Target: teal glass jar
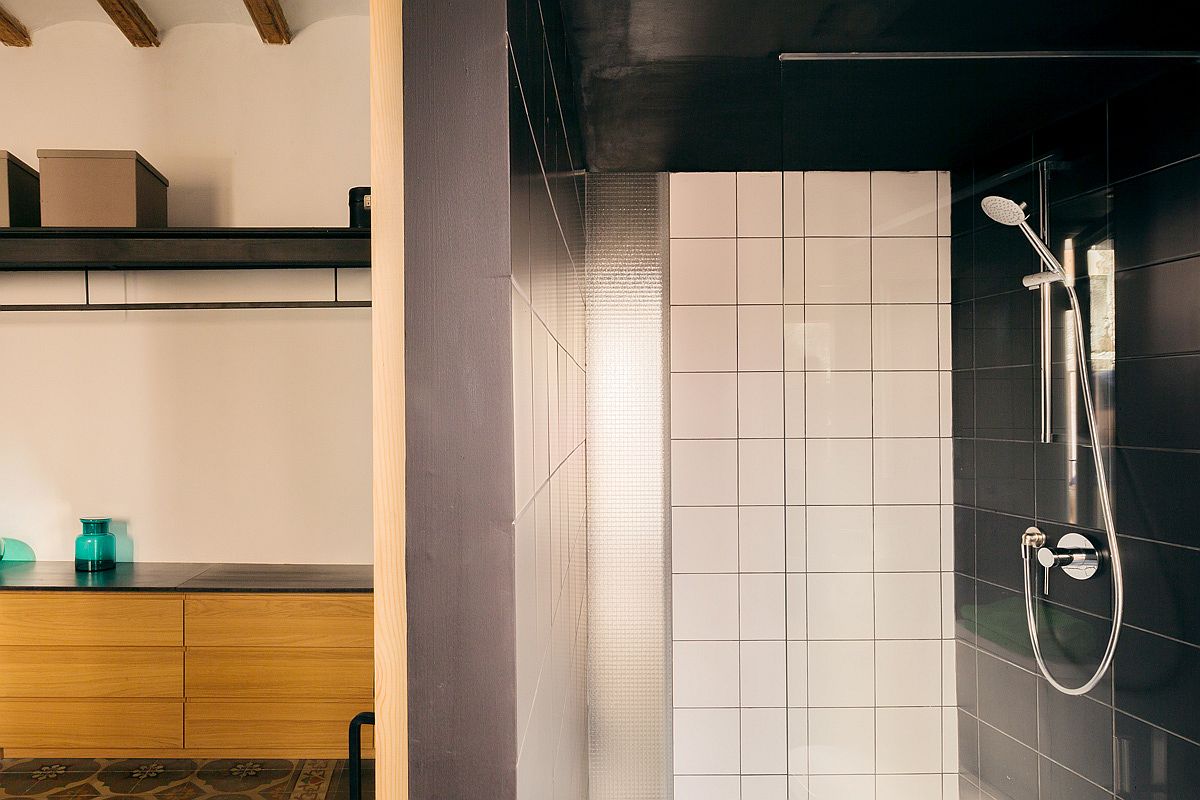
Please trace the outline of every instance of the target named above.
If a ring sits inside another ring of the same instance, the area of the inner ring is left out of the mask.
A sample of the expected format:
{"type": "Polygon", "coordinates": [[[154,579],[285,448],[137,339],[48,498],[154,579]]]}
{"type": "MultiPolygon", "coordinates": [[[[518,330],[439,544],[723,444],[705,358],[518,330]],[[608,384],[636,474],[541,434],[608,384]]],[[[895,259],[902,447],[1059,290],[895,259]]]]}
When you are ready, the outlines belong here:
{"type": "Polygon", "coordinates": [[[111,518],[87,517],[80,520],[83,527],[82,532],[75,540],[75,568],[77,572],[96,572],[113,569],[116,563],[116,538],[109,530],[111,518]]]}

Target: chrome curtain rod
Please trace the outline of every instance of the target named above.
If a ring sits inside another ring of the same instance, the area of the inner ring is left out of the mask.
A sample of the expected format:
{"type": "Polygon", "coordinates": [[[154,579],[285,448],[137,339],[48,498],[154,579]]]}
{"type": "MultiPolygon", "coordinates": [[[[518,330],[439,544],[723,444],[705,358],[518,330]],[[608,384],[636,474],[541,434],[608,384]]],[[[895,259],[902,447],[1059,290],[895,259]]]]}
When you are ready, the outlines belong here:
{"type": "Polygon", "coordinates": [[[1121,51],[917,51],[871,52],[848,51],[842,52],[783,52],[778,55],[781,62],[798,61],[848,61],[852,60],[875,61],[944,60],[1003,60],[1038,59],[1200,59],[1200,51],[1121,51]]]}

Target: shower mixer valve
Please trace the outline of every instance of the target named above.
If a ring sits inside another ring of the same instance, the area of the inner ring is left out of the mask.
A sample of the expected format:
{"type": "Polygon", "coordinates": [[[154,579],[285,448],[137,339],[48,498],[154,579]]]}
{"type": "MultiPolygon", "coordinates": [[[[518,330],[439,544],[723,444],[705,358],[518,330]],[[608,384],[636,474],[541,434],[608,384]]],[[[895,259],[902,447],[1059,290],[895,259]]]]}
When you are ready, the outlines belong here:
{"type": "Polygon", "coordinates": [[[1070,577],[1077,580],[1086,580],[1092,578],[1099,569],[1099,552],[1089,539],[1079,533],[1069,533],[1060,538],[1056,547],[1046,546],[1046,536],[1037,527],[1029,527],[1022,536],[1022,558],[1028,560],[1031,552],[1035,553],[1039,565],[1044,569],[1043,594],[1048,596],[1051,570],[1056,566],[1070,577]]]}

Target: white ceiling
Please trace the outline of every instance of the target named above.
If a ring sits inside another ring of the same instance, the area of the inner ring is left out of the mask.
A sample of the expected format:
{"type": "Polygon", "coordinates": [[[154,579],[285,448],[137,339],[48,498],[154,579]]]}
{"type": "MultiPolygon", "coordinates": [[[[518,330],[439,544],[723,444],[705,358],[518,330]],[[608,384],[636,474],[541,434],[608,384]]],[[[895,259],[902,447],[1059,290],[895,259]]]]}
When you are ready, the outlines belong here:
{"type": "MultiPolygon", "coordinates": [[[[162,35],[175,26],[199,23],[215,23],[238,24],[252,28],[252,23],[242,0],[140,0],[141,7],[162,35]]],[[[65,22],[82,21],[113,24],[95,0],[0,0],[6,9],[32,32],[65,22]]],[[[312,23],[329,18],[347,16],[368,16],[368,0],[280,0],[292,34],[296,34],[312,23]]]]}

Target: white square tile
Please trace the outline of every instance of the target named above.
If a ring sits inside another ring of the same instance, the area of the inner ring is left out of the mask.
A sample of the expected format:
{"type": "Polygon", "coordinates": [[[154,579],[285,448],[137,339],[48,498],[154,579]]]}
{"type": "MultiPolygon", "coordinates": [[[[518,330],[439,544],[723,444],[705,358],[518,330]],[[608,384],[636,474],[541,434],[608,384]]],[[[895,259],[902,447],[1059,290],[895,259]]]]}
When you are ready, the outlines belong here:
{"type": "Polygon", "coordinates": [[[802,438],[805,434],[805,372],[786,372],[783,379],[784,409],[784,430],[787,438],[802,438]]]}
{"type": "Polygon", "coordinates": [[[783,302],[790,304],[800,304],[805,302],[805,240],[800,238],[788,238],[783,240],[783,302]]]}
{"type": "Polygon", "coordinates": [[[837,438],[870,437],[872,433],[872,372],[813,372],[806,375],[805,384],[806,436],[820,438],[837,438]]]}
{"type": "Polygon", "coordinates": [[[947,237],[940,237],[937,242],[938,290],[938,303],[950,303],[952,299],[951,284],[951,239],[947,237]]]}
{"type": "Polygon", "coordinates": [[[866,505],[872,503],[872,441],[868,439],[808,439],[806,443],[806,489],[807,503],[811,505],[866,505]]]}
{"type": "Polygon", "coordinates": [[[736,239],[673,239],[670,243],[670,303],[676,305],[698,305],[735,304],[737,300],[737,258],[736,239]]]}
{"type": "Polygon", "coordinates": [[[846,572],[863,571],[865,555],[871,553],[873,536],[872,508],[868,506],[808,506],[806,531],[812,531],[807,538],[807,569],[813,572],[846,572]]]}
{"type": "Polygon", "coordinates": [[[736,775],[675,775],[673,800],[740,800],[740,778],[736,775]]]}
{"type": "Polygon", "coordinates": [[[811,708],[808,713],[809,758],[811,775],[830,774],[845,775],[875,772],[875,710],[868,708],[837,708],[823,709],[811,708]]]}
{"type": "Polygon", "coordinates": [[[941,573],[876,573],[874,577],[875,635],[878,639],[937,639],[941,634],[941,573]]]}
{"type": "Polygon", "coordinates": [[[872,256],[871,239],[863,237],[839,238],[805,238],[804,259],[804,302],[811,304],[865,303],[871,302],[872,272],[872,256]]]}
{"type": "MultiPolygon", "coordinates": [[[[804,708],[789,708],[787,713],[788,727],[787,735],[788,757],[788,772],[793,775],[800,773],[800,781],[805,780],[808,769],[808,711],[804,708]]],[[[796,778],[789,777],[789,796],[792,800],[809,798],[807,793],[797,793],[796,778]]]]}
{"type": "Polygon", "coordinates": [[[938,306],[938,368],[944,370],[952,370],[952,313],[951,306],[944,304],[938,306]]]}
{"type": "MultiPolygon", "coordinates": [[[[86,294],[88,302],[95,304],[120,304],[129,302],[127,288],[128,273],[124,271],[108,270],[95,270],[87,272],[86,294]]],[[[369,287],[366,298],[345,298],[370,300],[369,287]]],[[[338,299],[341,299],[342,291],[339,283],[338,299]]],[[[335,270],[340,275],[348,270],[335,270]]],[[[360,270],[368,273],[370,270],[360,270]]]]}
{"type": "Polygon", "coordinates": [[[940,499],[939,482],[940,469],[939,439],[905,439],[879,438],[874,440],[874,501],[879,504],[893,505],[914,504],[938,504],[940,499]]]}
{"type": "Polygon", "coordinates": [[[343,301],[371,301],[371,277],[369,268],[340,268],[336,270],[337,278],[336,289],[337,299],[343,301]]]}
{"type": "Polygon", "coordinates": [[[872,234],[876,236],[936,236],[938,199],[937,190],[937,173],[932,171],[910,172],[894,172],[880,171],[871,174],[872,234]]]}
{"type": "Polygon", "coordinates": [[[804,641],[788,641],[786,645],[787,661],[787,706],[804,708],[808,706],[807,682],[807,651],[808,643],[804,641]]]}
{"type": "Polygon", "coordinates": [[[781,573],[771,574],[750,574],[740,576],[740,632],[742,640],[784,640],[786,633],[786,607],[785,576],[781,573]]]}
{"type": "Polygon", "coordinates": [[[673,306],[671,310],[671,370],[677,372],[706,371],[733,371],[737,369],[737,320],[736,309],[731,306],[673,306]]]}
{"type": "Polygon", "coordinates": [[[738,172],[736,176],[737,204],[737,237],[781,237],[783,229],[783,177],[781,172],[738,172]]]}
{"type": "Polygon", "coordinates": [[[874,421],[873,430],[875,437],[938,437],[940,426],[940,380],[938,372],[928,371],[888,372],[876,370],[872,380],[874,421]]]}
{"type": "Polygon", "coordinates": [[[787,702],[787,654],[785,641],[746,641],[741,643],[741,703],[741,707],[784,707],[787,702]]]}
{"type": "Polygon", "coordinates": [[[838,305],[834,306],[805,306],[803,346],[805,354],[804,369],[811,371],[859,371],[872,369],[872,336],[871,305],[838,305]]]}
{"type": "Polygon", "coordinates": [[[934,303],[938,301],[938,272],[937,239],[932,237],[898,238],[889,237],[871,239],[871,300],[876,303],[934,303]]]}
{"type": "Polygon", "coordinates": [[[876,768],[881,773],[934,773],[941,771],[941,708],[878,708],[876,712],[876,768]]]}
{"type": "Polygon", "coordinates": [[[672,688],[674,707],[736,707],[740,705],[739,684],[739,644],[735,641],[678,641],[673,644],[672,668],[673,672],[672,688]]]}
{"type": "Polygon", "coordinates": [[[784,572],[785,547],[784,509],[780,506],[744,506],[739,509],[739,526],[740,572],[784,572]]]}
{"type": "Polygon", "coordinates": [[[781,304],[783,300],[783,239],[737,239],[737,302],[741,304],[781,304]]]}
{"type": "Polygon", "coordinates": [[[86,302],[87,296],[84,271],[70,272],[38,272],[0,272],[0,305],[82,304],[86,302]]]}
{"type": "Polygon", "coordinates": [[[939,236],[948,237],[952,234],[951,223],[952,191],[950,173],[946,171],[938,171],[937,176],[938,206],[938,216],[937,231],[939,236]]]}
{"type": "Polygon", "coordinates": [[[806,502],[806,442],[802,439],[786,439],[785,444],[785,502],[790,505],[800,505],[806,502]]]}
{"type": "Polygon", "coordinates": [[[803,371],[805,367],[805,346],[806,334],[804,321],[805,307],[801,305],[785,305],[783,312],[784,342],[784,361],[785,369],[791,371],[803,371]]]}
{"type": "Polygon", "coordinates": [[[810,707],[874,707],[875,681],[874,641],[810,641],[808,649],[808,698],[810,707]]]}
{"type": "Polygon", "coordinates": [[[742,791],[741,800],[789,800],[788,796],[787,775],[743,775],[742,780],[742,791]]]}
{"type": "Polygon", "coordinates": [[[877,305],[873,307],[872,332],[873,367],[878,370],[933,370],[938,368],[939,359],[938,318],[938,306],[933,304],[917,305],[877,305]]]}
{"type": "Polygon", "coordinates": [[[736,438],[738,434],[738,384],[736,372],[722,373],[676,373],[671,376],[671,437],[679,439],[718,438],[736,438]]]}
{"type": "Polygon", "coordinates": [[[804,172],[783,172],[784,206],[783,210],[784,222],[784,230],[783,235],[789,237],[801,237],[805,235],[804,226],[804,172]]]}
{"type": "Polygon", "coordinates": [[[701,572],[737,572],[739,554],[738,509],[734,507],[677,507],[672,509],[672,570],[678,573],[701,572]]]}
{"type": "Polygon", "coordinates": [[[674,640],[738,640],[738,575],[695,575],[673,575],[672,618],[674,640]]]}
{"type": "Polygon", "coordinates": [[[813,640],[869,640],[875,637],[873,594],[873,577],[871,573],[808,573],[807,578],[807,597],[808,639],[813,640]]]}
{"type": "Polygon", "coordinates": [[[808,780],[810,793],[800,796],[805,800],[876,800],[875,789],[875,775],[813,775],[808,780]]]}
{"type": "Polygon", "coordinates": [[[953,433],[953,415],[952,408],[953,402],[952,379],[952,372],[942,371],[939,375],[939,435],[943,437],[951,437],[953,433]]]}
{"type": "Polygon", "coordinates": [[[942,776],[937,774],[914,774],[912,775],[878,775],[876,779],[876,800],[932,800],[936,798],[942,798],[942,776]]]}
{"type": "Polygon", "coordinates": [[[783,371],[784,332],[783,325],[783,306],[739,306],[737,310],[737,369],[743,371],[783,371]]]}
{"type": "Polygon", "coordinates": [[[807,576],[802,573],[787,573],[786,578],[786,635],[789,640],[805,639],[808,633],[807,628],[807,576]]]}
{"type": "Polygon", "coordinates": [[[258,270],[165,270],[131,271],[126,274],[125,289],[126,301],[132,303],[173,303],[287,301],[327,301],[334,298],[334,270],[316,269],[258,270]]]}
{"type": "Polygon", "coordinates": [[[778,372],[748,372],[737,374],[737,435],[743,438],[782,438],[784,434],[784,375],[778,372]]]}
{"type": "Polygon", "coordinates": [[[675,709],[674,714],[673,739],[674,759],[674,771],[677,775],[688,774],[737,774],[739,770],[740,754],[740,711],[736,709],[675,709]]]}
{"type": "Polygon", "coordinates": [[[807,570],[806,539],[806,508],[802,506],[788,506],[785,511],[786,571],[791,572],[803,572],[807,570]]]}
{"type": "Polygon", "coordinates": [[[737,236],[736,193],[736,177],[733,172],[719,173],[672,173],[669,178],[670,238],[699,238],[732,237],[737,236]]]}
{"type": "Polygon", "coordinates": [[[782,506],[784,502],[784,441],[780,439],[743,439],[738,441],[738,505],[771,505],[782,506]]]}
{"type": "Polygon", "coordinates": [[[672,505],[700,506],[737,505],[738,489],[738,463],[737,442],[732,440],[674,440],[672,444],[672,505]]]}
{"type": "Polygon", "coordinates": [[[874,509],[874,568],[876,572],[935,571],[940,570],[941,554],[941,524],[939,507],[915,505],[891,506],[876,505],[874,509]]]}
{"type": "Polygon", "coordinates": [[[787,774],[787,727],[786,708],[743,708],[741,712],[741,771],[745,774],[787,774]]]}
{"type": "MultiPolygon", "coordinates": [[[[942,708],[942,739],[943,745],[942,766],[943,772],[957,773],[959,769],[958,718],[956,707],[942,708]]],[[[952,800],[951,796],[947,795],[943,800],[952,800]]],[[[952,797],[957,799],[957,793],[952,797]]]]}
{"type": "Polygon", "coordinates": [[[874,643],[876,660],[874,682],[875,704],[879,706],[935,706],[941,704],[941,682],[942,642],[938,640],[916,640],[912,641],[879,641],[874,643]]]}
{"type": "MultiPolygon", "coordinates": [[[[941,644],[942,652],[942,706],[956,706],[957,690],[956,665],[955,648],[956,644],[954,640],[943,640],[941,644]]],[[[943,603],[946,598],[943,594],[943,603]]]]}
{"type": "Polygon", "coordinates": [[[833,236],[871,236],[871,175],[867,172],[806,172],[804,176],[804,213],[805,235],[810,237],[833,236]]]}

